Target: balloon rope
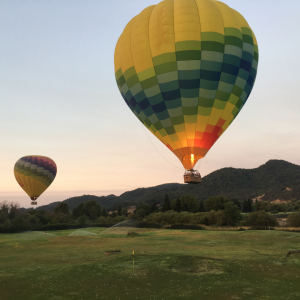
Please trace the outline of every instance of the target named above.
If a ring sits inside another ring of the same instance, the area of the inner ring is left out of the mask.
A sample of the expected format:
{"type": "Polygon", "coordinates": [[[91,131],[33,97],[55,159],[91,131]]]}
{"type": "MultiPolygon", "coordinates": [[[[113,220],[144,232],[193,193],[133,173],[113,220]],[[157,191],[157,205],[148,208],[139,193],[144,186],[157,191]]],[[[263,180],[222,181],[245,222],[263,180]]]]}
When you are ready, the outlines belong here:
{"type": "Polygon", "coordinates": [[[177,168],[181,170],[184,170],[184,168],[180,168],[176,166],[170,162],[160,153],[151,140],[146,131],[144,127],[144,125],[142,125],[144,131],[146,135],[150,141],[153,146],[163,159],[167,161],[168,163],[177,168]]]}

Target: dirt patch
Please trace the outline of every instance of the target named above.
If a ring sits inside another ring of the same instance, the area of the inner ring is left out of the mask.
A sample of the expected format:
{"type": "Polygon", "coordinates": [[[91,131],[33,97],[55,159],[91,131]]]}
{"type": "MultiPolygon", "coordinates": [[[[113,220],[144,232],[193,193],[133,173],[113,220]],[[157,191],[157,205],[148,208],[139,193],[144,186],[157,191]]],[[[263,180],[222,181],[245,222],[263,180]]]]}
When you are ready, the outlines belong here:
{"type": "Polygon", "coordinates": [[[105,256],[107,256],[120,253],[122,251],[120,250],[110,250],[112,251],[107,251],[105,252],[105,256]]]}
{"type": "Polygon", "coordinates": [[[181,256],[183,257],[178,257],[171,259],[167,262],[165,262],[165,264],[171,271],[184,274],[192,274],[196,275],[211,274],[219,274],[224,272],[222,265],[219,262],[205,258],[194,256],[181,256]]]}

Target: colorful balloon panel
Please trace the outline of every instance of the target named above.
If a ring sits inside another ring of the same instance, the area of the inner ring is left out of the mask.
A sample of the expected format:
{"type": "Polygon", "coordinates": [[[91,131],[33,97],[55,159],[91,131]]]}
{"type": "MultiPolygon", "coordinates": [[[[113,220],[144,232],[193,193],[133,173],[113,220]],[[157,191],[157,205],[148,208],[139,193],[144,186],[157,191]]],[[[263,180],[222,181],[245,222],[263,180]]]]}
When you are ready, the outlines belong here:
{"type": "Polygon", "coordinates": [[[53,181],[55,177],[57,172],[57,168],[55,162],[51,159],[47,157],[43,156],[29,155],[21,158],[17,161],[14,167],[14,171],[15,177],[17,181],[22,188],[29,196],[33,200],[37,199],[50,185],[53,181]]]}
{"type": "Polygon", "coordinates": [[[236,11],[221,2],[212,0],[166,0],[147,8],[129,22],[118,40],[115,51],[115,75],[119,89],[126,103],[143,124],[178,157],[186,169],[192,169],[198,160],[204,157],[212,146],[228,127],[238,114],[246,102],[252,90],[256,76],[258,60],[258,48],[255,36],[245,19],[236,11]]]}

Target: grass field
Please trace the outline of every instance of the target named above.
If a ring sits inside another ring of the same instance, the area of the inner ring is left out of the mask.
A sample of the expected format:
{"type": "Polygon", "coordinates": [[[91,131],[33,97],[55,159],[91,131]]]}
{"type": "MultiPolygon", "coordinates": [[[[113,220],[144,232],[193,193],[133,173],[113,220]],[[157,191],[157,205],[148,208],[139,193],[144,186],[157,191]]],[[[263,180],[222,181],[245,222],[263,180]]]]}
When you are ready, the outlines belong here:
{"type": "Polygon", "coordinates": [[[273,231],[209,231],[132,229],[118,228],[107,230],[103,228],[87,228],[80,230],[67,230],[43,232],[31,232],[15,234],[0,234],[0,300],[21,300],[96,299],[146,299],[150,300],[197,299],[260,299],[300,299],[300,254],[294,254],[285,259],[289,250],[300,249],[300,233],[273,231]],[[120,250],[122,251],[105,257],[105,251],[120,250]],[[127,236],[127,230],[137,232],[127,236]],[[134,249],[134,271],[132,255],[134,249]]]}

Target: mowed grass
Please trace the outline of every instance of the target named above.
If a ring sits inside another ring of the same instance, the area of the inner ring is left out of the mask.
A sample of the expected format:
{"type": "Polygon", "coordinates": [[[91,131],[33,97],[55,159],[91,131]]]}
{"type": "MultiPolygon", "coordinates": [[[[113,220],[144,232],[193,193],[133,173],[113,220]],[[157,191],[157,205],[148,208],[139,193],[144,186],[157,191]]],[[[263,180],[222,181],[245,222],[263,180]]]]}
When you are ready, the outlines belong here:
{"type": "Polygon", "coordinates": [[[43,232],[33,232],[14,234],[0,234],[0,300],[20,299],[24,300],[93,299],[146,299],[150,300],[197,299],[214,299],[218,300],[229,299],[300,299],[300,254],[294,254],[285,259],[288,251],[300,249],[300,233],[273,231],[215,231],[165,230],[125,228],[87,228],[80,230],[67,230],[43,232]],[[120,250],[122,251],[105,257],[105,251],[120,250]],[[134,231],[135,234],[127,235],[127,231],[134,231]],[[132,254],[134,249],[134,269],[132,254]]]}

